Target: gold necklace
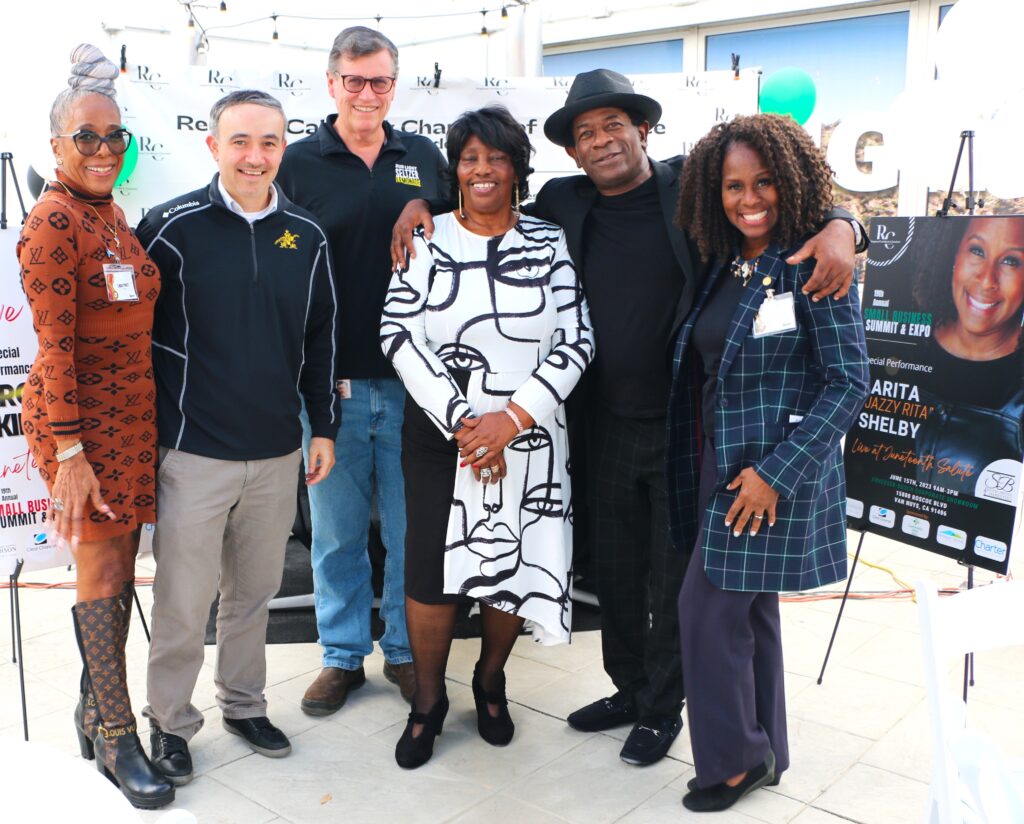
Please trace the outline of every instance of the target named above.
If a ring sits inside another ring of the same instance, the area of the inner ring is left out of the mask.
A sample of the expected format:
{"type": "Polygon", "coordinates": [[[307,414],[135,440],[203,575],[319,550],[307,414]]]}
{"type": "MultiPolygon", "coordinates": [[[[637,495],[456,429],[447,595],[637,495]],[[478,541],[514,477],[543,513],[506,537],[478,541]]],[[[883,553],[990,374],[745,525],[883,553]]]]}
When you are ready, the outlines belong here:
{"type": "MultiPolygon", "coordinates": [[[[69,197],[89,207],[112,236],[116,247],[119,253],[123,251],[122,245],[117,232],[116,227],[109,224],[92,204],[75,196],[71,191],[68,186],[59,180],[52,181],[62,187],[69,197]]],[[[116,258],[118,263],[120,262],[120,254],[113,255],[108,248],[108,255],[116,258]]]]}

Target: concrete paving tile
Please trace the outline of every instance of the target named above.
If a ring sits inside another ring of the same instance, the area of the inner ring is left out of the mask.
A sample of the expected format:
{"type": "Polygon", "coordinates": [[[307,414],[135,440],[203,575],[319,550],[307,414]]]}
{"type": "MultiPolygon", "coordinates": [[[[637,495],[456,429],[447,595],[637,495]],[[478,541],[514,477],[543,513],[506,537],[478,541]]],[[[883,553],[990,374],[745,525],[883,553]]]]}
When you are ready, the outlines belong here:
{"type": "Polygon", "coordinates": [[[573,711],[600,698],[611,695],[615,692],[615,688],[599,660],[592,662],[579,671],[568,673],[548,684],[522,694],[519,699],[522,703],[553,716],[564,719],[573,711]]]}
{"type": "Polygon", "coordinates": [[[911,822],[923,819],[928,793],[928,785],[890,772],[863,764],[857,764],[813,802],[815,806],[825,811],[865,824],[891,824],[895,822],[911,822]]]}
{"type": "Polygon", "coordinates": [[[810,721],[801,720],[790,713],[788,726],[791,766],[782,776],[780,784],[772,791],[808,804],[846,773],[872,744],[871,740],[810,721]]]}
{"type": "Polygon", "coordinates": [[[525,802],[508,796],[499,792],[452,820],[452,824],[479,824],[483,822],[490,824],[541,824],[563,824],[567,820],[551,813],[544,811],[525,802]]]}
{"type": "MultiPolygon", "coordinates": [[[[831,615],[802,608],[802,604],[785,603],[781,605],[784,670],[817,679],[820,672],[835,620],[835,612],[831,615]]],[[[881,626],[860,621],[843,616],[829,662],[829,668],[842,664],[867,642],[885,632],[881,626]]]]}
{"type": "Polygon", "coordinates": [[[926,700],[922,700],[914,707],[888,732],[869,748],[860,760],[865,764],[899,774],[911,779],[927,783],[930,777],[931,745],[928,706],[926,700]]]}
{"type": "Polygon", "coordinates": [[[574,822],[593,824],[616,821],[642,804],[649,798],[681,776],[685,767],[671,759],[664,759],[653,765],[640,769],[623,764],[618,758],[618,743],[604,736],[595,735],[541,770],[523,778],[507,789],[506,794],[529,803],[574,822]]]}
{"type": "Polygon", "coordinates": [[[449,820],[482,801],[491,793],[485,788],[444,767],[437,758],[418,770],[403,771],[395,764],[392,745],[366,738],[340,725],[321,725],[295,736],[293,753],[285,759],[270,759],[254,756],[231,763],[212,772],[211,777],[288,821],[316,823],[344,820],[347,824],[401,820],[429,823],[449,820]]]}
{"type": "Polygon", "coordinates": [[[193,815],[202,824],[265,824],[278,819],[276,814],[250,800],[248,794],[230,789],[212,778],[201,776],[184,786],[176,788],[175,801],[170,805],[155,811],[139,811],[140,819],[151,824],[158,824],[164,815],[175,810],[185,810],[193,815]]]}
{"type": "Polygon", "coordinates": [[[892,728],[925,695],[922,688],[830,663],[822,685],[806,689],[788,703],[788,717],[813,721],[861,736],[877,740],[892,728]]]}
{"type": "Polygon", "coordinates": [[[880,633],[869,640],[845,659],[843,663],[849,668],[914,685],[921,687],[925,687],[922,648],[919,632],[891,628],[880,633]]]}
{"type": "Polygon", "coordinates": [[[840,817],[813,807],[807,807],[792,820],[792,824],[848,824],[852,819],[844,817],[840,817]]]}
{"type": "Polygon", "coordinates": [[[520,636],[513,650],[513,655],[517,655],[570,672],[576,672],[602,660],[600,633],[595,631],[573,633],[571,643],[553,646],[544,646],[533,641],[530,636],[520,636]]]}

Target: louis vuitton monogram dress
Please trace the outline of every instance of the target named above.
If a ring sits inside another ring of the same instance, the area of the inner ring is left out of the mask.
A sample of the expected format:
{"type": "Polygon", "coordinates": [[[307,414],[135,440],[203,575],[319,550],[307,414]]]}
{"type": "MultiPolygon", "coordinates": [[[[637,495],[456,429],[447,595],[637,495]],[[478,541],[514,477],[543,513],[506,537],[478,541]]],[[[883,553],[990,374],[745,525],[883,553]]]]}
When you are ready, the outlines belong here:
{"type": "Polygon", "coordinates": [[[23,392],[23,431],[41,475],[51,490],[57,469],[57,437],[66,443],[79,437],[100,485],[102,497],[116,515],[115,521],[103,516],[87,502],[81,533],[82,541],[102,541],[155,521],[156,426],[155,393],[150,347],[154,304],[160,290],[159,272],[127,225],[126,218],[111,196],[97,197],[77,192],[63,180],[47,187],[27,218],[17,246],[23,288],[31,309],[39,348],[23,392]],[[134,267],[138,301],[109,301],[102,265],[114,261],[113,254],[134,267]]]}

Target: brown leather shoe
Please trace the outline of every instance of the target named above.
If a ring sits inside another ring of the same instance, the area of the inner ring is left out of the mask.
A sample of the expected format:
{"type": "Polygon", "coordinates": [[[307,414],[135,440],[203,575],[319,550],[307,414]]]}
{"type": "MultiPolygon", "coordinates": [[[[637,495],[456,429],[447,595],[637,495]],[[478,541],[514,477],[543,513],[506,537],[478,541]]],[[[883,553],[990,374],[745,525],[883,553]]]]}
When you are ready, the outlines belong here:
{"type": "Polygon", "coordinates": [[[307,714],[313,716],[324,716],[334,713],[344,705],[350,691],[357,689],[365,683],[365,673],[362,667],[355,670],[349,670],[333,667],[324,667],[305,693],[301,703],[302,710],[307,714]]]}
{"type": "Polygon", "coordinates": [[[415,693],[415,675],[414,664],[410,662],[399,664],[393,664],[386,661],[383,668],[383,674],[387,680],[399,686],[400,692],[404,700],[411,704],[415,693]]]}

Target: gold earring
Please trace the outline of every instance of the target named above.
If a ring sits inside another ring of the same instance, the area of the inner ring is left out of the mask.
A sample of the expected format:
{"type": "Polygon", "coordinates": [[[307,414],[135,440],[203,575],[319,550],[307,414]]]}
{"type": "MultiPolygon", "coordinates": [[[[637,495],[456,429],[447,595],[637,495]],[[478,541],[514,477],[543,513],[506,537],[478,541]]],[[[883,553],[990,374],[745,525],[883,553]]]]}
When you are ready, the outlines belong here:
{"type": "Polygon", "coordinates": [[[62,166],[63,164],[63,160],[61,157],[57,157],[56,160],[56,165],[58,166],[62,166]]]}
{"type": "Polygon", "coordinates": [[[513,210],[518,213],[520,209],[520,197],[518,181],[514,182],[513,201],[513,210]]]}
{"type": "Polygon", "coordinates": [[[461,218],[466,219],[466,215],[464,211],[463,204],[463,197],[461,187],[458,187],[458,208],[459,214],[461,218]]]}

